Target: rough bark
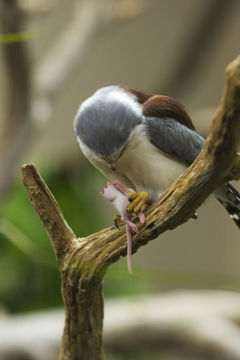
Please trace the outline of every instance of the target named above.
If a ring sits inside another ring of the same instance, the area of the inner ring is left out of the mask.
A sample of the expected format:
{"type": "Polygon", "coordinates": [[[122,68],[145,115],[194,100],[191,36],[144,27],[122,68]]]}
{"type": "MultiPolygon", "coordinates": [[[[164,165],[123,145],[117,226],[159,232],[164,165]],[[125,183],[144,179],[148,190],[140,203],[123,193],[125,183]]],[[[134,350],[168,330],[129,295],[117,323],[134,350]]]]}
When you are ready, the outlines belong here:
{"type": "Polygon", "coordinates": [[[102,284],[102,279],[97,277],[93,277],[89,279],[67,270],[62,272],[62,292],[64,300],[65,312],[65,324],[60,357],[61,360],[75,360],[84,359],[97,360],[104,359],[102,339],[103,327],[103,307],[102,284]]]}
{"type": "MultiPolygon", "coordinates": [[[[55,200],[34,166],[30,164],[22,167],[24,183],[28,191],[30,198],[48,233],[57,258],[62,276],[62,294],[64,299],[66,318],[60,360],[79,359],[100,360],[104,358],[102,347],[102,334],[103,306],[101,281],[109,265],[117,261],[120,257],[126,255],[126,239],[124,227],[119,230],[111,227],[84,238],[77,238],[67,224],[55,200]]],[[[237,145],[240,139],[240,56],[227,67],[224,93],[211,127],[209,135],[202,151],[193,164],[187,169],[163,195],[163,196],[146,211],[146,223],[142,225],[138,224],[140,232],[133,237],[133,251],[135,252],[138,248],[167,230],[175,228],[195,215],[195,211],[210,194],[220,185],[231,179],[236,179],[240,177],[239,165],[240,161],[237,152],[237,145]]]]}

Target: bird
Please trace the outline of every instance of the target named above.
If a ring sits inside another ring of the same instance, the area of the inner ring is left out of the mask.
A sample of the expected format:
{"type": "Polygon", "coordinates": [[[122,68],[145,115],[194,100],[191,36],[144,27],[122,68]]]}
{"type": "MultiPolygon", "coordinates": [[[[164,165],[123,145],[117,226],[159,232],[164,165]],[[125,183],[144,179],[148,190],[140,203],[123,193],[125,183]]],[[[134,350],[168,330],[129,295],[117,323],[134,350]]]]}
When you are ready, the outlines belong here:
{"type": "MultiPolygon", "coordinates": [[[[129,196],[131,203],[127,210],[138,212],[144,210],[145,204],[157,201],[165,190],[186,170],[199,154],[206,140],[196,131],[192,120],[182,104],[169,96],[153,94],[147,91],[133,88],[123,85],[111,85],[99,89],[91,96],[81,103],[74,119],[74,130],[82,152],[93,165],[110,181],[117,180],[125,186],[134,190],[129,196]]],[[[217,199],[225,208],[234,222],[240,229],[240,194],[229,181],[216,190],[214,194],[217,199]]]]}

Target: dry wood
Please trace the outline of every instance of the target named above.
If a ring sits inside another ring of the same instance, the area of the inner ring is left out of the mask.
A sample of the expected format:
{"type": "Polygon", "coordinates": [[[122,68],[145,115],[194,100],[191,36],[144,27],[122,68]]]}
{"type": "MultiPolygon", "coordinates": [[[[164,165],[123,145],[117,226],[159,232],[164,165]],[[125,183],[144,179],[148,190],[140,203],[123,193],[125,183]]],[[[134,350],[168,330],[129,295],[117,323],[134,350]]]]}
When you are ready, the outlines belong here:
{"type": "MultiPolygon", "coordinates": [[[[100,360],[104,358],[102,347],[103,302],[102,295],[102,279],[107,268],[110,264],[116,262],[120,257],[126,255],[126,240],[124,227],[120,231],[112,227],[84,238],[77,239],[65,221],[61,212],[55,200],[34,166],[30,164],[22,167],[24,183],[28,191],[30,198],[44,225],[49,235],[58,260],[62,277],[62,292],[65,306],[66,318],[60,360],[70,360],[77,359],[100,360]]],[[[240,56],[227,67],[224,93],[211,127],[209,135],[203,149],[197,159],[175,182],[163,195],[163,196],[146,211],[146,223],[142,225],[138,224],[140,231],[133,239],[133,252],[168,229],[173,229],[195,215],[195,211],[216,188],[230,179],[237,179],[240,175],[239,166],[240,162],[237,148],[240,138],[240,56]]]]}

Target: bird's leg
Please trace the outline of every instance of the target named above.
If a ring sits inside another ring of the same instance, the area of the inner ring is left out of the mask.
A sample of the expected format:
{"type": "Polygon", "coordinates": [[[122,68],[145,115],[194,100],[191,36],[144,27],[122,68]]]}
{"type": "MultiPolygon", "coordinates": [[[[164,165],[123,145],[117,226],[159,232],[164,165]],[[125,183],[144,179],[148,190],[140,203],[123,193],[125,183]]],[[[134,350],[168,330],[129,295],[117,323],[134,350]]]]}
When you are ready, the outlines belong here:
{"type": "MultiPolygon", "coordinates": [[[[128,200],[129,198],[130,203],[127,208],[128,213],[129,212],[133,212],[137,214],[140,212],[142,212],[146,209],[147,205],[148,200],[149,202],[150,196],[146,191],[145,193],[144,191],[139,193],[131,192],[128,196],[128,200]]],[[[141,219],[140,220],[142,223],[141,219]]]]}
{"type": "Polygon", "coordinates": [[[113,221],[114,219],[114,226],[119,229],[120,229],[120,224],[123,223],[122,219],[120,215],[115,215],[113,221]]]}

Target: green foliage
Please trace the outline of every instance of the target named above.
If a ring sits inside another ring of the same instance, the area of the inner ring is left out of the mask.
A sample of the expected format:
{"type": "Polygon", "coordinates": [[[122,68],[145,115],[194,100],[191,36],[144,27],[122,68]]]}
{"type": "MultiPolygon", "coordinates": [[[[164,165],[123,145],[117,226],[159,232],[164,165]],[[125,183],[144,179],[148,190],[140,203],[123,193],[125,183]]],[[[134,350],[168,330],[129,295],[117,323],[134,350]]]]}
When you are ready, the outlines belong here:
{"type": "Polygon", "coordinates": [[[144,293],[148,293],[152,292],[153,288],[153,283],[150,276],[147,276],[148,271],[144,271],[138,268],[133,266],[133,274],[129,274],[127,267],[126,257],[115,264],[112,265],[108,270],[106,275],[104,279],[104,293],[106,297],[113,297],[124,296],[128,295],[132,297],[132,295],[141,295],[144,293]]]}
{"type": "MultiPolygon", "coordinates": [[[[25,189],[20,180],[14,187],[2,206],[0,218],[0,302],[4,305],[11,311],[21,311],[37,309],[50,306],[58,306],[62,304],[59,274],[54,254],[46,233],[35,211],[30,203],[25,189]]],[[[94,179],[92,170],[80,171],[75,172],[70,169],[64,169],[57,172],[46,174],[45,178],[51,190],[59,203],[68,222],[75,232],[83,236],[100,229],[100,222],[99,211],[95,205],[96,194],[92,189],[94,186],[94,179]]]]}
{"type": "Polygon", "coordinates": [[[0,43],[5,44],[10,44],[20,42],[25,42],[30,40],[36,36],[36,34],[35,32],[27,31],[23,31],[25,32],[12,33],[4,34],[0,34],[0,43]]]}

